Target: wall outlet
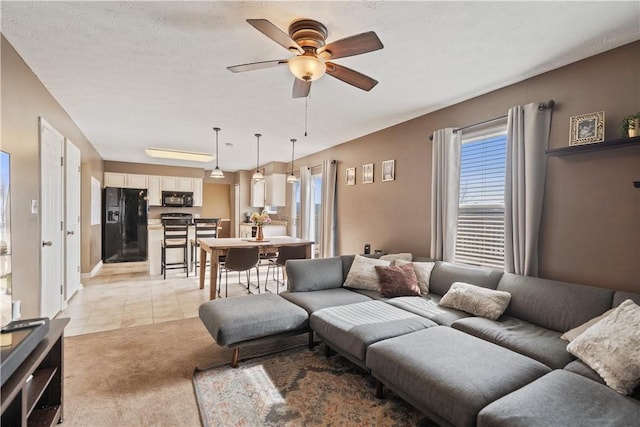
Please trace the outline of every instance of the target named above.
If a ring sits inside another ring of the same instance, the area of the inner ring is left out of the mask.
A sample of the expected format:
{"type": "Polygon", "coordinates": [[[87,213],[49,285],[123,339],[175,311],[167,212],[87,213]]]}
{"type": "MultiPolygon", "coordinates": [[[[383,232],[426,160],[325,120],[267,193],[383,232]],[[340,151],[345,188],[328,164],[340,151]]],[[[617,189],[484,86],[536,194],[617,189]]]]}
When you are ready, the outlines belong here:
{"type": "Polygon", "coordinates": [[[31,214],[38,214],[39,208],[39,201],[37,200],[31,200],[31,214]]]}

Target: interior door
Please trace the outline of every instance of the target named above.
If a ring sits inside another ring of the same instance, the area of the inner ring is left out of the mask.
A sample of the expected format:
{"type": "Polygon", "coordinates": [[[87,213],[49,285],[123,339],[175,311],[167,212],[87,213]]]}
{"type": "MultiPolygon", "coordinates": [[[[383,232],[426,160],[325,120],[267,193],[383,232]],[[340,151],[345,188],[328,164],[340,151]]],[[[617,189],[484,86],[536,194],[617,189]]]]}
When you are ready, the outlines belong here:
{"type": "Polygon", "coordinates": [[[63,295],[63,281],[64,251],[63,224],[64,213],[63,196],[63,170],[62,161],[63,157],[64,137],[43,119],[40,117],[40,171],[41,183],[40,206],[41,230],[41,275],[40,316],[52,318],[62,309],[63,295]]]}
{"type": "Polygon", "coordinates": [[[81,190],[80,186],[81,180],[81,157],[80,150],[70,141],[66,138],[65,147],[65,157],[64,161],[65,175],[65,277],[65,287],[64,300],[68,301],[80,287],[81,240],[80,229],[81,190]]]}

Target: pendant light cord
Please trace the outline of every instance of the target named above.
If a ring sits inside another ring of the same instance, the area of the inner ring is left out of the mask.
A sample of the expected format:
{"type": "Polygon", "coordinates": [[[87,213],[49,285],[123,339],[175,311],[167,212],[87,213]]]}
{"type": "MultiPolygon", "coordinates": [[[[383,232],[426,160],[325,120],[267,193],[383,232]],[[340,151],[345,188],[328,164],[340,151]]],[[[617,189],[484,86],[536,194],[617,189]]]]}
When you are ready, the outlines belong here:
{"type": "Polygon", "coordinates": [[[216,133],[216,169],[219,169],[219,163],[218,146],[218,133],[221,129],[217,127],[214,127],[213,129],[216,133]]]}

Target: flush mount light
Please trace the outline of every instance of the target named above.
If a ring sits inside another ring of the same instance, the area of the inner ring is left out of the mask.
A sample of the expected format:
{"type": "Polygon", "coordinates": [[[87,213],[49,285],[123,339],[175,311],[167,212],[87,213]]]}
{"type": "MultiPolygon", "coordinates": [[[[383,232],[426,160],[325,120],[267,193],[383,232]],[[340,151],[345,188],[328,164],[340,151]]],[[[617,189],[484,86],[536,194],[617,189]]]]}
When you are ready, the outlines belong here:
{"type": "Polygon", "coordinates": [[[216,133],[216,165],[215,169],[213,169],[210,175],[211,178],[220,179],[224,178],[224,174],[220,168],[219,170],[218,159],[219,159],[218,152],[218,133],[221,129],[217,127],[212,128],[216,133]]]}
{"type": "Polygon", "coordinates": [[[252,180],[257,181],[263,181],[264,177],[262,173],[260,173],[259,166],[259,144],[260,138],[262,135],[258,133],[255,134],[255,135],[257,139],[257,161],[256,172],[252,175],[252,180]]]}
{"type": "Polygon", "coordinates": [[[148,156],[158,158],[172,159],[181,160],[203,162],[209,162],[213,160],[214,156],[210,154],[194,152],[175,150],[155,148],[146,148],[145,152],[148,156]]]}

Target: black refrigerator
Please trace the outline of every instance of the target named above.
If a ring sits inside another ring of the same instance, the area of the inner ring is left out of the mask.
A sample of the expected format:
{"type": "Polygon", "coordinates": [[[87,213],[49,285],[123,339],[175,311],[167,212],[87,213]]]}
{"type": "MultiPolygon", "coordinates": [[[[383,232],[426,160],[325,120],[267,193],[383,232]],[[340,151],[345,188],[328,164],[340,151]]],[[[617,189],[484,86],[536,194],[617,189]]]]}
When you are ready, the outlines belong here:
{"type": "Polygon", "coordinates": [[[103,263],[109,263],[147,261],[147,189],[133,189],[108,187],[104,190],[103,205],[103,222],[102,247],[103,263]]]}

